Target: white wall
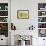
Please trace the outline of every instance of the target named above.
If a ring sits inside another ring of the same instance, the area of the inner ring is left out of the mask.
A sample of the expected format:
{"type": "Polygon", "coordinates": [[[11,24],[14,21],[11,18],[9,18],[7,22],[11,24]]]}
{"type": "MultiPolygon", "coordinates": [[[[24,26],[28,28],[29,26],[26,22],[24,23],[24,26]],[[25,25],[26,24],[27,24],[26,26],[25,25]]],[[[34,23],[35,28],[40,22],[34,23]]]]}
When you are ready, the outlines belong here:
{"type": "MultiPolygon", "coordinates": [[[[38,32],[37,27],[38,27],[38,23],[37,18],[38,20],[37,15],[38,15],[37,12],[38,14],[37,8],[38,10],[38,2],[41,3],[39,2],[44,3],[46,3],[46,0],[11,0],[11,22],[13,22],[16,26],[17,30],[23,30],[27,30],[30,25],[31,27],[32,23],[35,27],[35,31],[34,32],[36,33],[33,33],[33,36],[38,36],[38,32]],[[29,19],[17,19],[17,10],[25,10],[23,9],[28,10],[29,10],[29,19]]],[[[42,38],[35,37],[31,40],[33,40],[32,43],[33,41],[33,46],[40,46],[41,43],[41,46],[44,46],[44,43],[46,40],[45,41],[42,40],[44,39],[42,38]]],[[[7,3],[9,1],[7,0],[0,0],[0,3],[7,3]]],[[[10,13],[9,11],[9,15],[10,17],[10,13]]],[[[9,7],[10,7],[10,6],[9,5],[9,7]]],[[[19,32],[20,31],[18,31],[18,32],[19,32]]],[[[13,38],[14,40],[14,37],[13,38]]],[[[12,40],[12,42],[13,42],[13,41],[12,40]]]]}
{"type": "MultiPolygon", "coordinates": [[[[27,30],[29,27],[30,26],[34,23],[36,22],[37,23],[37,15],[36,17],[37,13],[37,2],[36,1],[26,0],[18,0],[20,1],[16,0],[12,0],[11,3],[11,17],[12,15],[11,19],[12,21],[10,22],[13,22],[16,26],[17,30],[27,30]],[[29,19],[17,19],[17,10],[29,10],[29,19]],[[36,19],[34,19],[35,17],[36,19]],[[36,21],[35,22],[35,20],[36,20],[36,21]]],[[[35,23],[34,25],[36,25],[35,23]]]]}
{"type": "Polygon", "coordinates": [[[46,2],[46,0],[11,0],[11,22],[15,24],[18,31],[19,30],[27,30],[29,27],[30,26],[33,24],[37,29],[37,23],[38,23],[37,19],[38,11],[37,12],[38,6],[38,2],[46,2]],[[17,19],[17,10],[29,10],[29,19],[17,19]]]}
{"type": "Polygon", "coordinates": [[[38,6],[38,2],[45,2],[46,0],[45,1],[43,0],[44,1],[40,0],[39,1],[37,0],[18,0],[20,1],[16,0],[11,0],[11,22],[15,24],[16,25],[16,29],[19,30],[27,30],[29,27],[30,26],[33,24],[37,29],[37,21],[38,23],[37,18],[37,12],[38,6]],[[29,10],[29,19],[17,19],[17,10],[29,10]]]}
{"type": "MultiPolygon", "coordinates": [[[[34,32],[35,32],[35,34],[33,33],[34,35],[33,36],[38,36],[38,30],[37,30],[37,27],[38,27],[38,18],[37,18],[38,17],[38,3],[46,3],[46,0],[11,0],[11,21],[13,23],[16,25],[16,28],[17,30],[28,30],[28,27],[31,26],[33,24],[35,26],[35,31],[34,32]],[[17,10],[24,10],[25,9],[25,10],[29,10],[29,19],[17,19],[17,10]]],[[[38,38],[36,37],[36,38],[33,38],[33,46],[40,46],[40,45],[38,45],[38,43],[42,43],[43,44],[43,40],[41,40],[42,38],[38,38]],[[36,40],[37,39],[37,40],[36,40]],[[41,41],[40,40],[41,40],[41,41]]],[[[19,31],[18,32],[19,32],[19,31]]]]}

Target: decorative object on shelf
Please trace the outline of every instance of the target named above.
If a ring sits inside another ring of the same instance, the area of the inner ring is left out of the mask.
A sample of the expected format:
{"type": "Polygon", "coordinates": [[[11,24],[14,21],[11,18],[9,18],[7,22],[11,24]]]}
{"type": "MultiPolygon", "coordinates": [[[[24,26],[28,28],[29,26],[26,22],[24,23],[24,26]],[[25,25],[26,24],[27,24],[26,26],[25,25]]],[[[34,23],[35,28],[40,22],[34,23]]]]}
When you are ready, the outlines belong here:
{"type": "Polygon", "coordinates": [[[46,22],[46,17],[38,17],[38,22],[46,22]]]}
{"type": "Polygon", "coordinates": [[[45,8],[46,10],[46,5],[45,8]]]}
{"type": "Polygon", "coordinates": [[[46,23],[41,24],[43,23],[39,23],[38,26],[38,28],[46,28],[46,23]]]}
{"type": "Polygon", "coordinates": [[[40,10],[44,10],[44,8],[40,8],[40,10]]]}
{"type": "Polygon", "coordinates": [[[8,19],[9,18],[5,17],[0,17],[0,22],[8,22],[7,18],[8,19]]]}
{"type": "Polygon", "coordinates": [[[38,16],[46,16],[46,11],[38,11],[38,16]]]}
{"type": "Polygon", "coordinates": [[[16,30],[16,26],[12,23],[11,24],[11,30],[16,30]]]}
{"type": "Polygon", "coordinates": [[[45,15],[45,12],[42,12],[42,15],[45,15]]]}
{"type": "Polygon", "coordinates": [[[34,30],[35,27],[32,25],[30,27],[29,25],[29,30],[34,30]]]}
{"type": "Polygon", "coordinates": [[[1,11],[1,7],[0,5],[0,9],[1,11]]]}
{"type": "Polygon", "coordinates": [[[46,29],[39,29],[39,37],[46,37],[46,29]]]}
{"type": "Polygon", "coordinates": [[[0,11],[0,16],[8,16],[8,11],[0,11]]]}
{"type": "Polygon", "coordinates": [[[46,3],[38,3],[38,10],[46,10],[46,3]]]}
{"type": "Polygon", "coordinates": [[[8,6],[5,6],[5,10],[8,10],[8,6]]]}
{"type": "Polygon", "coordinates": [[[8,37],[8,23],[0,23],[0,35],[5,35],[5,37],[8,37]]]}
{"type": "Polygon", "coordinates": [[[8,3],[0,3],[0,8],[1,6],[0,10],[8,10],[8,3]],[[5,6],[6,6],[6,7],[5,8],[5,6]]]}
{"type": "Polygon", "coordinates": [[[38,19],[38,22],[42,22],[42,18],[40,16],[38,19]]]}
{"type": "Polygon", "coordinates": [[[0,23],[0,29],[3,30],[8,30],[8,23],[0,23]]]}
{"type": "Polygon", "coordinates": [[[17,10],[17,18],[20,19],[29,19],[29,10],[17,10]]]}
{"type": "Polygon", "coordinates": [[[42,11],[42,16],[46,16],[46,11],[42,11]]]}

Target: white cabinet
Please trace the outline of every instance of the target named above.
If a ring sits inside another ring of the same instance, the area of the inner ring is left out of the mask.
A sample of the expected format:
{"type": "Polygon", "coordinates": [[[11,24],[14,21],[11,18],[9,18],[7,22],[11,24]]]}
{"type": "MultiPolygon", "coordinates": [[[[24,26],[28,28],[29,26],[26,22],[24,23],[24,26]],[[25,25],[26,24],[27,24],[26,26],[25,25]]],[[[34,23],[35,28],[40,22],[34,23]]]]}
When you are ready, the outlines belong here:
{"type": "MultiPolygon", "coordinates": [[[[9,19],[8,14],[8,2],[4,3],[4,1],[2,0],[2,2],[1,4],[0,2],[0,45],[8,45],[8,17],[9,19]]],[[[1,2],[1,1],[1,0],[0,1],[1,2]]]]}
{"type": "Polygon", "coordinates": [[[38,27],[39,37],[46,37],[46,3],[38,3],[38,27]]]}
{"type": "Polygon", "coordinates": [[[10,28],[10,13],[11,15],[10,10],[10,0],[0,0],[0,45],[8,45],[9,41],[8,40],[8,32],[10,28]]]}
{"type": "Polygon", "coordinates": [[[46,3],[38,3],[38,46],[46,46],[46,3]]]}
{"type": "Polygon", "coordinates": [[[5,35],[0,35],[0,45],[8,45],[8,37],[5,37],[5,35]]]}
{"type": "Polygon", "coordinates": [[[46,46],[46,38],[42,37],[38,38],[38,46],[46,46]]]}

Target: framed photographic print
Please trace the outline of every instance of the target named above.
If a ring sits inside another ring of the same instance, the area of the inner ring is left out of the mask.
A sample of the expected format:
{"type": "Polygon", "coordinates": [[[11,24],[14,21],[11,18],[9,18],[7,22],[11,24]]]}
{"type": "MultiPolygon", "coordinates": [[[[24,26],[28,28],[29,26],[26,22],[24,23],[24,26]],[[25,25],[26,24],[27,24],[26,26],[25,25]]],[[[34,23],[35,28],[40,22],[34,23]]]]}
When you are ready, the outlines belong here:
{"type": "Polygon", "coordinates": [[[29,19],[29,10],[17,10],[17,18],[20,19],[29,19]]]}

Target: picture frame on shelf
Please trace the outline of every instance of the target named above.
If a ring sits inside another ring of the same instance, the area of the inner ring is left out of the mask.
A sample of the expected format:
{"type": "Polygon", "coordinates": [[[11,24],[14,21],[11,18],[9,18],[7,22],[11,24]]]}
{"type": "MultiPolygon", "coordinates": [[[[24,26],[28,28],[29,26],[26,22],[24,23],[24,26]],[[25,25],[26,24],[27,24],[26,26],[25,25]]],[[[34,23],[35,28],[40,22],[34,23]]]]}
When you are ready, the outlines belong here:
{"type": "Polygon", "coordinates": [[[17,10],[17,19],[29,19],[29,10],[17,10]]]}

